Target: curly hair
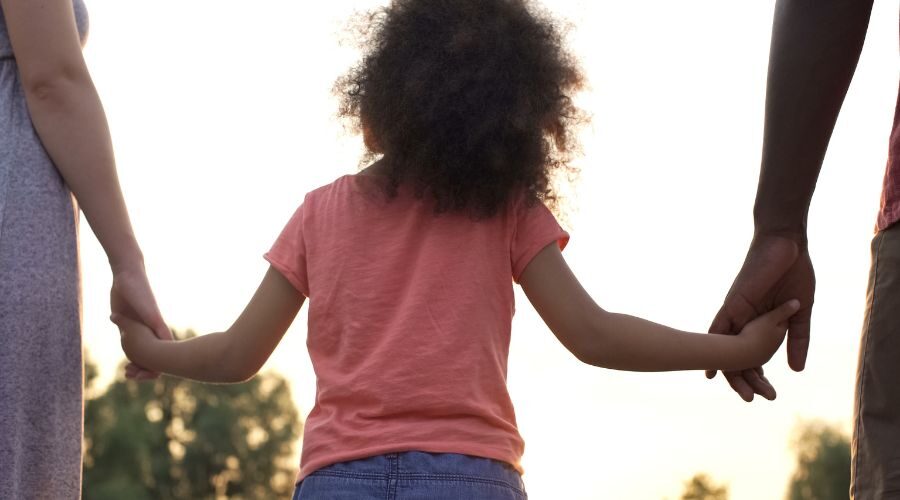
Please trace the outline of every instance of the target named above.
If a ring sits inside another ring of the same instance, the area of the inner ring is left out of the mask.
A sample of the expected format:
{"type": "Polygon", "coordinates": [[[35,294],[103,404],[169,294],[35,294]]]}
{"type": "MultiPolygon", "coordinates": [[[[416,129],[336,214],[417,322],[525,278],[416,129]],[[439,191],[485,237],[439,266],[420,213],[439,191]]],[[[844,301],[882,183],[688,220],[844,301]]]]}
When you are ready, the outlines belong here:
{"type": "Polygon", "coordinates": [[[583,87],[584,79],[576,59],[567,52],[558,22],[527,0],[393,0],[389,6],[370,13],[359,28],[365,50],[363,60],[338,81],[334,90],[341,98],[339,116],[350,119],[366,135],[367,161],[384,154],[385,193],[393,198],[401,184],[412,186],[416,197],[433,197],[436,212],[467,211],[476,218],[491,217],[513,197],[524,194],[529,203],[545,202],[553,211],[559,210],[553,175],[558,171],[572,173],[571,156],[578,148],[572,129],[584,119],[569,95],[583,87]]]}

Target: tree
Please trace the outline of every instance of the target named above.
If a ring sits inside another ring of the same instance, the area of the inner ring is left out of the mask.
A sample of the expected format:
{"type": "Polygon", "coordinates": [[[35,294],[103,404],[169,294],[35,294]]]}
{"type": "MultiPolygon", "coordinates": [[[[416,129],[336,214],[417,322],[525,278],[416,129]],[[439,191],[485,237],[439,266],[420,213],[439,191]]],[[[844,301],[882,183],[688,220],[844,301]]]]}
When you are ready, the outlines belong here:
{"type": "Polygon", "coordinates": [[[291,494],[296,467],[291,457],[301,426],[286,380],[276,374],[262,374],[243,384],[229,385],[208,385],[164,376],[153,382],[134,382],[119,378],[102,394],[88,400],[85,409],[85,444],[83,498],[87,500],[129,499],[134,500],[255,499],[286,498],[291,494]]]}
{"type": "Polygon", "coordinates": [[[708,475],[700,473],[694,476],[691,480],[685,483],[685,492],[681,495],[681,500],[728,500],[728,486],[716,485],[708,475]]]}
{"type": "Polygon", "coordinates": [[[821,422],[809,422],[801,424],[795,432],[793,447],[797,453],[797,465],[789,487],[788,500],[846,500],[849,494],[851,461],[850,456],[850,444],[848,438],[839,430],[821,422]]]}

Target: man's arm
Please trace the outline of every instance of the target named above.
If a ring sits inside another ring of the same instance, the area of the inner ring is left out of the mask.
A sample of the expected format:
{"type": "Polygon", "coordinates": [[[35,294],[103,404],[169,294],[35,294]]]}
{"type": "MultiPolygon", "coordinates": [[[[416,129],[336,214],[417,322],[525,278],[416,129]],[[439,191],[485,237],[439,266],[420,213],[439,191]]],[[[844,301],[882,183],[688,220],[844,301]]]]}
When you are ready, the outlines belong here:
{"type": "MultiPolygon", "coordinates": [[[[807,354],[815,280],[807,248],[807,214],[818,176],[837,117],[859,59],[868,26],[873,0],[778,0],[775,10],[767,88],[766,111],[761,172],[754,212],[755,234],[745,261],[710,329],[710,333],[727,333],[737,331],[747,322],[789,298],[800,298],[802,310],[791,319],[788,337],[788,362],[797,371],[804,369],[807,354]]],[[[774,390],[758,369],[725,374],[732,388],[749,402],[757,392],[770,400],[776,396],[774,390]]]]}
{"type": "Polygon", "coordinates": [[[805,246],[807,214],[817,179],[835,123],[859,59],[868,26],[873,0],[779,0],[776,5],[770,54],[761,174],[754,213],[756,233],[785,235],[805,246]]]}

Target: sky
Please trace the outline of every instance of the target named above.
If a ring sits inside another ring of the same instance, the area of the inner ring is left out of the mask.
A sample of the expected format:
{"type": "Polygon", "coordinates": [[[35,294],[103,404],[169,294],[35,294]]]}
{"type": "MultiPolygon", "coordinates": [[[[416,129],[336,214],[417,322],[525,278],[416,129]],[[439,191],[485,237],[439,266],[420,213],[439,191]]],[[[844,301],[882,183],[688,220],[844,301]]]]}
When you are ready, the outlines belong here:
{"type": "MultiPolygon", "coordinates": [[[[152,3],[88,0],[92,29],[85,55],[109,117],[121,180],[161,310],[173,328],[209,332],[227,329],[252,295],[268,265],[261,259],[306,192],[358,168],[362,142],[339,123],[331,85],[359,56],[342,29],[351,15],[384,2],[357,0],[327,2],[204,0],[158,0],[152,3]]],[[[818,284],[809,361],[802,375],[788,370],[782,349],[765,368],[780,394],[775,402],[743,403],[720,378],[708,382],[700,372],[640,374],[598,369],[581,364],[558,343],[518,290],[509,367],[509,385],[526,445],[524,477],[531,499],[675,499],[690,476],[701,471],[730,486],[732,500],[782,499],[793,467],[792,432],[800,421],[818,418],[850,430],[854,376],[873,231],[898,85],[897,3],[878,0],[859,68],[838,123],[811,208],[809,238],[818,284]]],[[[692,331],[705,331],[739,268],[753,232],[751,211],[759,168],[768,49],[774,1],[546,0],[543,5],[570,23],[569,43],[582,62],[591,86],[576,100],[593,118],[582,134],[584,152],[568,215],[573,237],[564,255],[580,280],[601,306],[692,331]]],[[[84,223],[81,234],[85,345],[108,382],[122,360],[116,329],[107,322],[110,275],[102,249],[84,223]]],[[[314,401],[314,375],[305,350],[305,309],[265,367],[289,377],[301,415],[307,415],[314,401]]]]}

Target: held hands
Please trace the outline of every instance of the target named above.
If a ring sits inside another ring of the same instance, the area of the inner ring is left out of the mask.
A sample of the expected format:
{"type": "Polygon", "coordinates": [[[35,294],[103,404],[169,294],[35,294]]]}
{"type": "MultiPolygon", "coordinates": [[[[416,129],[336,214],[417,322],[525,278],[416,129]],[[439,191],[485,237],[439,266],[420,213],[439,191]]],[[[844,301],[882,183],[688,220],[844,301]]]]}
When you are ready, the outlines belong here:
{"type": "MultiPolygon", "coordinates": [[[[149,355],[154,346],[161,341],[149,327],[126,316],[114,313],[110,316],[110,320],[118,326],[120,330],[120,335],[121,345],[127,357],[131,363],[129,366],[150,366],[149,355]]],[[[127,372],[126,375],[130,378],[136,378],[141,379],[147,377],[130,376],[127,372]]],[[[155,374],[154,378],[159,374],[155,374]]]]}
{"type": "MultiPolygon", "coordinates": [[[[142,265],[124,269],[114,269],[113,284],[110,293],[110,301],[112,317],[118,317],[135,319],[148,326],[153,335],[162,340],[173,340],[172,334],[162,317],[157,305],[142,265]]],[[[157,373],[147,370],[131,362],[126,368],[126,377],[144,380],[158,377],[157,373]]]]}
{"type": "Polygon", "coordinates": [[[756,318],[745,325],[738,335],[739,339],[745,341],[743,349],[746,349],[746,353],[752,364],[762,365],[769,361],[780,346],[784,339],[790,318],[795,315],[800,308],[800,302],[795,299],[782,304],[777,308],[756,318]]]}
{"type": "MultiPolygon", "coordinates": [[[[757,235],[752,242],[744,263],[711,326],[709,332],[713,334],[728,334],[742,329],[757,316],[791,299],[799,299],[800,309],[788,320],[787,347],[788,364],[796,371],[804,369],[809,342],[810,322],[815,286],[814,270],[806,248],[795,240],[784,236],[768,235],[757,235]]],[[[772,401],[776,395],[774,388],[763,375],[762,367],[741,371],[723,373],[730,386],[748,403],[758,394],[772,401]]],[[[708,371],[707,378],[713,378],[716,372],[708,371]]]]}

